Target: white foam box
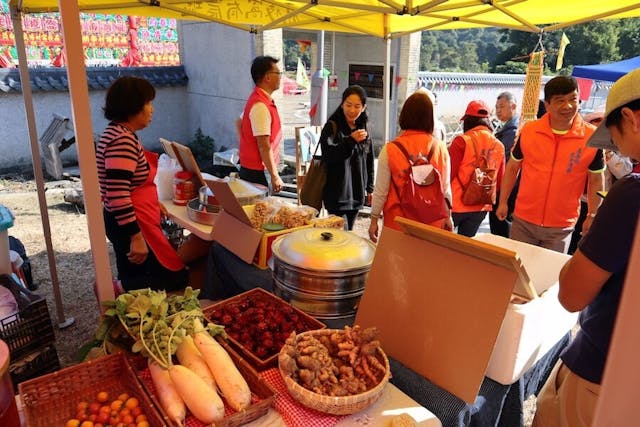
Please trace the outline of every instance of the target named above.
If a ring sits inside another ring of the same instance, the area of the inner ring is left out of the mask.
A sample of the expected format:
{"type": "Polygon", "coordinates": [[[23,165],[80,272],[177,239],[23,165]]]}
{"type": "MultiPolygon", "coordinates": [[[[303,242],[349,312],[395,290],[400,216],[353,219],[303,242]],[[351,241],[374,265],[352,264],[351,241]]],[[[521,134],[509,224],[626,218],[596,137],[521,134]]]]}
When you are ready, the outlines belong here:
{"type": "Polygon", "coordinates": [[[474,239],[515,252],[521,260],[539,297],[524,303],[510,302],[500,329],[485,375],[498,382],[505,385],[514,383],[567,333],[575,326],[578,314],[567,312],[558,302],[558,282],[559,272],[570,256],[536,246],[490,234],[479,234],[474,239]]]}
{"type": "Polygon", "coordinates": [[[403,218],[395,218],[402,231],[384,227],[354,323],[364,327],[377,326],[382,347],[388,355],[438,386],[469,403],[473,403],[485,376],[504,384],[512,384],[575,325],[577,315],[566,312],[557,301],[557,276],[568,256],[495,236],[482,236],[472,239],[403,218]]]}

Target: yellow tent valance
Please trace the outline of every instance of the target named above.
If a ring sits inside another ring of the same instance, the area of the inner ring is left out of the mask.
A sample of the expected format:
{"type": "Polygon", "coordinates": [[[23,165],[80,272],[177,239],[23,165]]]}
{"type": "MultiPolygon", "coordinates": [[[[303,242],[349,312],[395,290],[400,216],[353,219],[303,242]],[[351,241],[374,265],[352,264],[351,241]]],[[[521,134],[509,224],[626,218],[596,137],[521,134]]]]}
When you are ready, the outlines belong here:
{"type": "MultiPolygon", "coordinates": [[[[405,34],[423,30],[456,29],[480,27],[500,27],[534,32],[551,31],[595,19],[624,18],[640,16],[640,3],[636,0],[573,0],[569,1],[535,0],[419,0],[400,2],[392,0],[236,0],[232,2],[210,1],[149,0],[82,0],[78,2],[80,10],[95,13],[111,13],[142,16],[152,16],[216,22],[253,32],[285,27],[290,28],[333,31],[365,34],[380,37],[398,37],[405,34]]],[[[58,0],[12,0],[24,13],[56,11],[58,7],[58,0]]]]}

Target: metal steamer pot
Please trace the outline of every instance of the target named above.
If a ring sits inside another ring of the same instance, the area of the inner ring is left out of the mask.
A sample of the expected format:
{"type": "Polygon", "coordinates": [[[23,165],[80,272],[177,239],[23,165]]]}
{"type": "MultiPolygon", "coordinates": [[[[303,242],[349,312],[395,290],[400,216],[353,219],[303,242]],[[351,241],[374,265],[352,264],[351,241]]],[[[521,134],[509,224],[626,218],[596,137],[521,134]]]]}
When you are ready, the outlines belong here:
{"type": "Polygon", "coordinates": [[[348,231],[334,229],[308,228],[282,235],[273,242],[272,249],[273,257],[271,261],[274,281],[274,293],[310,315],[322,319],[338,319],[352,316],[356,313],[374,257],[375,244],[348,231]]]}

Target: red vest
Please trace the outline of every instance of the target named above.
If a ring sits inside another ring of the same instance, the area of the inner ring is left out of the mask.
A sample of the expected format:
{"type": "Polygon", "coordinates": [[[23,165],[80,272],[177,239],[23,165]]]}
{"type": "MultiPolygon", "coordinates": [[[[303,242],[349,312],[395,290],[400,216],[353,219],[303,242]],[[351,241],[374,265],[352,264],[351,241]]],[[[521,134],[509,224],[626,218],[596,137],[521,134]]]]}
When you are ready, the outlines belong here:
{"type": "Polygon", "coordinates": [[[526,124],[521,131],[519,142],[523,157],[521,163],[521,180],[514,215],[532,224],[548,227],[569,227],[575,224],[580,212],[580,197],[583,193],[588,174],[589,166],[597,154],[597,149],[586,147],[586,142],[596,128],[584,121],[577,114],[570,129],[565,135],[554,135],[550,126],[548,114],[540,119],[526,124]]]}
{"type": "MultiPolygon", "coordinates": [[[[386,201],[383,210],[383,221],[385,226],[398,230],[399,227],[394,220],[396,216],[402,216],[402,212],[400,208],[398,195],[396,189],[402,188],[405,180],[404,172],[409,165],[403,153],[396,147],[391,144],[387,143],[386,148],[388,163],[392,182],[390,182],[386,201]]],[[[406,130],[396,138],[406,149],[411,154],[415,154],[420,152],[426,156],[431,148],[431,144],[436,144],[430,162],[439,172],[441,177],[442,191],[446,192],[444,187],[445,179],[445,173],[448,173],[446,166],[448,163],[448,152],[445,145],[430,134],[423,132],[410,130],[406,130]]],[[[439,220],[429,224],[438,228],[442,228],[444,224],[444,220],[439,220]]]]}
{"type": "Polygon", "coordinates": [[[465,205],[462,201],[462,195],[463,189],[462,184],[467,185],[475,168],[476,161],[476,157],[474,149],[470,141],[471,137],[475,142],[478,155],[486,155],[489,163],[488,166],[496,169],[499,179],[504,163],[504,146],[486,127],[480,126],[469,130],[465,134],[470,138],[463,138],[465,145],[464,155],[459,166],[457,177],[451,176],[452,202],[452,212],[462,213],[467,212],[492,211],[492,205],[465,205]]]}
{"type": "Polygon", "coordinates": [[[254,104],[260,102],[266,105],[269,111],[271,118],[270,144],[276,166],[279,161],[279,148],[282,138],[282,131],[280,119],[277,108],[273,100],[261,89],[256,87],[248,99],[243,114],[239,147],[239,156],[241,166],[248,169],[259,170],[264,170],[265,167],[262,161],[257,143],[257,139],[253,134],[250,118],[250,111],[254,104]]]}

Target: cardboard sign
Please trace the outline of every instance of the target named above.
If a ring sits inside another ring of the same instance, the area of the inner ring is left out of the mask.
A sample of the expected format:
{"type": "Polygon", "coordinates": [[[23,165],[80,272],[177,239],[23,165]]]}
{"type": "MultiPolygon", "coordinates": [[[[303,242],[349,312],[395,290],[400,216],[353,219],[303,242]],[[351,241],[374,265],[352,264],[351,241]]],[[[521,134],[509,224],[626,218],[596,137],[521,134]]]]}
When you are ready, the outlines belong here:
{"type": "Polygon", "coordinates": [[[510,259],[514,257],[513,252],[505,250],[415,222],[406,220],[409,225],[418,229],[409,234],[384,228],[355,321],[363,327],[375,326],[379,329],[382,346],[389,355],[435,384],[469,403],[474,402],[481,384],[509,303],[515,283],[521,279],[510,259]]]}

